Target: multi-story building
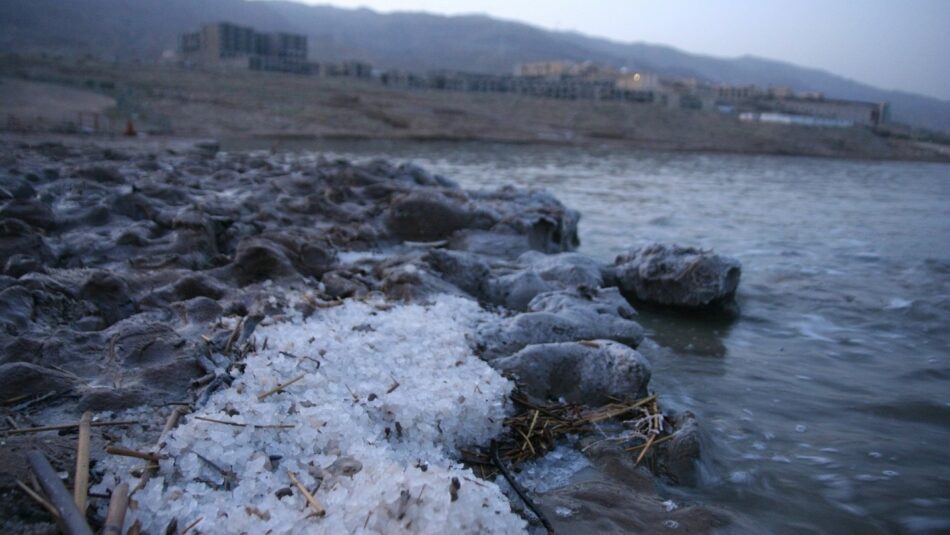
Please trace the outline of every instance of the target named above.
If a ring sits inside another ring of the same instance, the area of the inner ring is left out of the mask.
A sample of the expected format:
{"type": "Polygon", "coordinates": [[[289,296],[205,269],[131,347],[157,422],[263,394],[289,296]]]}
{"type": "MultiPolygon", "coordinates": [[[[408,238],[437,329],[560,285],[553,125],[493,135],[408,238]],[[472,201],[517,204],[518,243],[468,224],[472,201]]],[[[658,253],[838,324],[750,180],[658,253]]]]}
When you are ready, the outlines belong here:
{"type": "Polygon", "coordinates": [[[258,33],[252,28],[223,22],[205,25],[197,32],[183,34],[180,38],[180,51],[183,62],[187,65],[208,68],[237,68],[305,73],[313,73],[315,66],[307,62],[307,36],[285,33],[258,33]]]}

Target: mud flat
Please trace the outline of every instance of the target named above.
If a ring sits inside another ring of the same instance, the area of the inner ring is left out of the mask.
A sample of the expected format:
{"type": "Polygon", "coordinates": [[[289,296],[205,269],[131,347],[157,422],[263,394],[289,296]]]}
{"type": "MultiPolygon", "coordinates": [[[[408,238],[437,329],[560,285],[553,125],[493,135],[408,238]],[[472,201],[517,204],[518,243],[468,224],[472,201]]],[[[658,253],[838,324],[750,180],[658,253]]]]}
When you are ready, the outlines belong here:
{"type": "Polygon", "coordinates": [[[631,250],[607,266],[575,252],[579,215],[544,191],[511,188],[474,192],[408,163],[330,161],[317,154],[223,153],[214,141],[165,143],[40,142],[10,136],[1,139],[0,204],[0,388],[5,416],[0,475],[7,529],[53,530],[51,518],[15,486],[29,479],[23,454],[39,448],[60,469],[71,473],[75,455],[74,429],[34,429],[77,422],[84,411],[94,413],[89,523],[101,527],[111,492],[124,482],[133,489],[124,525],[158,533],[173,525],[205,533],[318,531],[371,533],[452,531],[501,533],[543,529],[660,532],[707,531],[739,521],[727,512],[699,504],[679,504],[658,495],[656,481],[693,484],[702,438],[693,415],[664,412],[661,393],[650,391],[650,343],[636,319],[639,303],[687,309],[694,314],[732,314],[741,268],[736,260],[688,247],[658,245],[631,250]],[[584,469],[599,476],[578,479],[584,469]]]}

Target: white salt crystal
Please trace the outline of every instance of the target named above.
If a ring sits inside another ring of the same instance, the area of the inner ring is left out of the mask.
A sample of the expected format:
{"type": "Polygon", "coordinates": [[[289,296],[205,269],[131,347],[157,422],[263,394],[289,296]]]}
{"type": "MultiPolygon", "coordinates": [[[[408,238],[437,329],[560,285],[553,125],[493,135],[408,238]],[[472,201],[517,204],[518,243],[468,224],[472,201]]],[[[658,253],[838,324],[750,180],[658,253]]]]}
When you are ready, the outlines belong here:
{"type": "MultiPolygon", "coordinates": [[[[161,532],[173,517],[183,526],[202,516],[202,533],[321,533],[466,532],[507,533],[524,531],[526,523],[511,511],[508,501],[496,484],[477,479],[454,460],[459,447],[487,442],[501,431],[512,384],[474,355],[467,341],[477,323],[497,320],[469,299],[438,295],[430,305],[399,305],[382,312],[369,303],[348,300],[343,306],[318,311],[306,320],[292,314],[289,321],[259,326],[254,336],[269,339],[267,350],[248,355],[243,375],[238,375],[230,388],[216,392],[198,414],[187,416],[166,439],[167,460],[162,462],[160,471],[134,498],[138,506],[129,513],[127,522],[142,521],[143,532],[161,532]],[[288,470],[312,490],[323,477],[314,496],[328,511],[324,518],[309,518],[304,499],[289,480],[288,470]],[[196,415],[244,424],[296,426],[291,429],[228,426],[195,419],[196,415]],[[260,401],[258,395],[303,374],[305,378],[260,401]],[[217,487],[226,478],[197,454],[235,476],[233,488],[217,487]],[[454,478],[461,484],[454,501],[450,489],[454,478]],[[292,487],[294,495],[277,498],[277,491],[292,487]],[[307,357],[321,361],[319,369],[307,357]]],[[[104,461],[109,476],[102,484],[127,477],[127,466],[109,458],[104,461]]]]}

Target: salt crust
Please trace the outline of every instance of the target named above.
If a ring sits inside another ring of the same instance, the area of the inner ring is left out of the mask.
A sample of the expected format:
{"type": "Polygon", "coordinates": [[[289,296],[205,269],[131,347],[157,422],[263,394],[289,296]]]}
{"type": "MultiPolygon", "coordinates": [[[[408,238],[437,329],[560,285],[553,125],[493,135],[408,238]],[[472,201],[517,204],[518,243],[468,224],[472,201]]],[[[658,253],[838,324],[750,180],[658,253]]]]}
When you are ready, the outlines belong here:
{"type": "MultiPolygon", "coordinates": [[[[320,310],[305,320],[299,316],[258,328],[255,334],[259,348],[267,338],[267,348],[247,356],[245,373],[236,375],[232,386],[213,395],[208,403],[169,434],[159,472],[136,495],[126,525],[140,519],[145,533],[161,533],[174,517],[182,527],[201,517],[198,533],[523,533],[527,524],[511,511],[507,498],[495,483],[480,480],[453,460],[459,446],[485,443],[500,432],[513,385],[473,354],[466,337],[480,323],[496,319],[469,299],[444,295],[434,297],[428,305],[410,304],[379,310],[371,303],[348,300],[342,306],[320,310]],[[277,490],[293,486],[287,472],[292,471],[311,490],[323,477],[315,497],[327,510],[325,518],[310,517],[303,495],[295,488],[292,496],[276,497],[277,490]],[[293,429],[238,427],[198,420],[194,415],[256,425],[291,424],[293,429]],[[231,490],[213,488],[225,480],[221,473],[198,457],[198,453],[237,477],[231,490]],[[257,396],[304,373],[304,379],[260,401],[257,396]],[[461,483],[454,502],[450,490],[453,477],[461,483]],[[347,468],[362,467],[352,476],[347,468]]],[[[94,490],[101,492],[128,478],[128,461],[114,458],[106,459],[106,476],[94,490]]]]}

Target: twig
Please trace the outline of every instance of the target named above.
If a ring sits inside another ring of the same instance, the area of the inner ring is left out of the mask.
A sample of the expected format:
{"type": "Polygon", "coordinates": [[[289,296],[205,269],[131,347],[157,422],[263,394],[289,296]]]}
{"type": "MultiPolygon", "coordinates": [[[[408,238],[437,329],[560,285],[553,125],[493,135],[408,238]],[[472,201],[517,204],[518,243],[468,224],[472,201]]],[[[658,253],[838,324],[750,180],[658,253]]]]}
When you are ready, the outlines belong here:
{"type": "MultiPolygon", "coordinates": [[[[160,450],[162,446],[162,440],[164,436],[177,426],[181,416],[190,410],[185,406],[177,406],[172,410],[167,419],[164,427],[157,440],[155,449],[160,450]]],[[[148,482],[151,476],[158,468],[158,462],[148,461],[143,470],[142,475],[135,487],[131,492],[131,495],[142,489],[148,482]]]]}
{"type": "Polygon", "coordinates": [[[651,434],[637,458],[635,462],[635,466],[638,466],[650,448],[653,444],[656,438],[656,434],[651,434]]]}
{"type": "Polygon", "coordinates": [[[391,378],[393,379],[393,383],[389,388],[386,393],[390,394],[397,389],[400,385],[400,384],[392,374],[390,374],[391,378]]]}
{"type": "Polygon", "coordinates": [[[301,374],[295,378],[283,384],[279,384],[270,390],[259,395],[257,399],[260,401],[273,394],[279,392],[283,390],[287,387],[303,379],[307,374],[301,374]]]}
{"type": "MultiPolygon", "coordinates": [[[[32,405],[43,401],[52,397],[55,397],[63,392],[52,391],[37,398],[30,400],[26,401],[15,406],[10,409],[13,412],[17,412],[27,408],[32,405]]],[[[29,396],[22,396],[14,399],[18,401],[29,396]]],[[[14,401],[8,400],[9,403],[13,403],[14,401]]]]}
{"type": "Polygon", "coordinates": [[[526,493],[512,476],[504,465],[499,457],[498,450],[498,445],[496,441],[492,439],[491,444],[491,453],[492,459],[495,465],[499,470],[524,503],[529,507],[546,529],[549,535],[553,535],[554,531],[553,527],[544,515],[540,511],[527,495],[526,493]]]}
{"type": "Polygon", "coordinates": [[[185,535],[192,529],[200,523],[203,519],[203,517],[199,517],[194,521],[192,523],[185,527],[185,529],[180,532],[180,535],[185,535]]]}
{"type": "MultiPolygon", "coordinates": [[[[78,428],[80,424],[76,423],[74,424],[66,424],[46,426],[8,430],[4,432],[9,435],[41,432],[48,431],[72,429],[78,428]]],[[[134,425],[140,422],[136,420],[132,420],[129,421],[91,422],[91,427],[113,426],[134,425]]]]}
{"type": "Polygon", "coordinates": [[[81,417],[79,424],[79,431],[77,443],[77,452],[73,494],[76,505],[80,512],[84,515],[87,509],[90,453],[90,446],[91,424],[92,413],[86,410],[81,417]]]}
{"type": "MultiPolygon", "coordinates": [[[[657,445],[673,438],[675,436],[671,434],[655,440],[652,445],[657,445]]],[[[628,448],[624,451],[635,451],[645,447],[646,443],[638,445],[628,448]]]]}
{"type": "MultiPolygon", "coordinates": [[[[244,423],[232,422],[200,416],[193,416],[195,419],[215,423],[240,427],[245,427],[249,425],[244,423]]],[[[287,424],[281,424],[259,425],[255,424],[251,426],[257,429],[290,429],[295,427],[295,425],[287,424]]]]}
{"type": "Polygon", "coordinates": [[[314,510],[314,514],[319,517],[325,516],[326,511],[323,507],[306,488],[297,478],[294,472],[288,471],[288,475],[293,483],[294,483],[304,496],[310,507],[314,510]]]}
{"type": "Polygon", "coordinates": [[[102,535],[121,535],[129,500],[129,487],[128,483],[124,482],[114,488],[111,496],[106,520],[102,530],[102,535]]]}
{"type": "Polygon", "coordinates": [[[227,354],[230,350],[233,344],[236,340],[244,323],[245,318],[242,316],[235,326],[234,329],[226,342],[223,353],[227,354]]]}
{"type": "Polygon", "coordinates": [[[540,411],[535,410],[533,418],[528,431],[526,435],[522,433],[526,440],[525,445],[521,446],[523,451],[527,446],[531,446],[532,454],[536,454],[535,453],[534,449],[530,442],[530,437],[533,431],[539,417],[540,411]]]}
{"type": "Polygon", "coordinates": [[[116,446],[111,446],[106,448],[106,453],[113,455],[136,458],[152,462],[159,462],[163,457],[162,455],[155,453],[138,451],[116,446]]]}
{"type": "Polygon", "coordinates": [[[58,521],[60,517],[58,512],[55,507],[39,494],[23,482],[18,479],[16,482],[19,488],[43,507],[58,521]]]}
{"type": "Polygon", "coordinates": [[[223,468],[214,462],[200,454],[196,452],[194,452],[197,457],[220,473],[224,478],[224,484],[225,490],[231,490],[238,480],[237,476],[233,471],[223,468]]]}
{"type": "Polygon", "coordinates": [[[86,521],[85,518],[76,507],[72,497],[43,453],[38,450],[32,450],[27,455],[28,461],[43,490],[51,503],[59,513],[64,530],[70,535],[94,535],[86,521]]]}

